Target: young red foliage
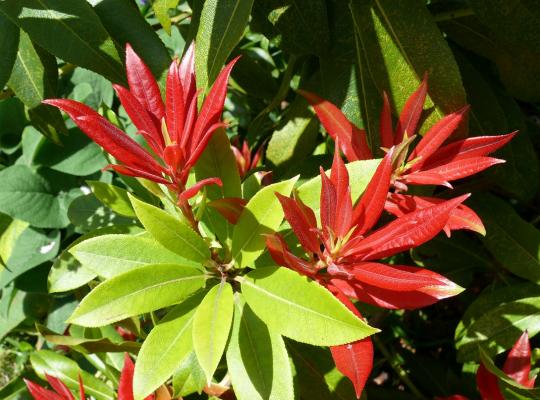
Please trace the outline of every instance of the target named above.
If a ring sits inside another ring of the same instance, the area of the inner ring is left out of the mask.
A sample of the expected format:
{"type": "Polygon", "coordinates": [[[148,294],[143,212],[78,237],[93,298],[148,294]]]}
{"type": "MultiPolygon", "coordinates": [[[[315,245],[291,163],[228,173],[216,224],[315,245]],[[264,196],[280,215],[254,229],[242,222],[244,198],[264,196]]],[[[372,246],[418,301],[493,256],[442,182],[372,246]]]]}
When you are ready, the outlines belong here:
{"type": "MultiPolygon", "coordinates": [[[[354,308],[348,297],[389,308],[413,308],[433,303],[440,299],[460,293],[460,287],[438,274],[421,268],[381,264],[373,261],[417,246],[434,237],[446,225],[451,213],[468,195],[437,204],[409,213],[366,235],[375,225],[382,213],[391,178],[391,161],[393,149],[389,151],[379,166],[358,204],[353,206],[351,198],[348,172],[340,156],[338,144],[335,151],[330,177],[321,168],[320,229],[313,211],[297,198],[291,198],[276,194],[282,206],[286,218],[307,255],[307,260],[292,254],[281,236],[276,234],[267,236],[266,243],[274,262],[311,277],[328,288],[346,305],[354,308]],[[396,305],[395,298],[399,299],[396,305]]],[[[372,346],[369,340],[332,348],[332,353],[339,369],[352,380],[359,396],[371,367],[365,358],[368,353],[372,362],[372,346]]]]}
{"type": "Polygon", "coordinates": [[[190,46],[180,64],[175,59],[168,70],[165,104],[162,99],[158,84],[147,66],[128,44],[126,48],[126,69],[129,88],[125,88],[119,85],[114,86],[122,105],[154,154],[153,155],[122,131],[96,112],[83,104],[69,99],[48,99],[43,102],[55,106],[67,113],[87,135],[121,163],[108,166],[121,174],[148,179],[166,185],[172,190],[178,193],[180,202],[184,202],[197,193],[204,185],[221,183],[217,177],[196,183],[193,187],[185,189],[189,173],[201,155],[215,131],[225,126],[220,120],[224,104],[229,76],[237,58],[227,64],[218,76],[203,103],[200,112],[197,111],[198,95],[195,88],[194,57],[194,47],[190,46]]]}
{"type": "MultiPolygon", "coordinates": [[[[390,105],[387,95],[383,92],[383,106],[380,118],[380,132],[381,144],[385,152],[396,144],[396,150],[392,157],[391,185],[388,192],[390,197],[408,190],[408,185],[440,185],[452,188],[450,182],[473,175],[504,161],[487,155],[499,149],[510,141],[516,132],[505,135],[495,136],[474,137],[443,145],[464,121],[468,111],[468,106],[446,116],[435,124],[418,142],[415,148],[409,151],[412,141],[412,136],[416,134],[428,90],[427,74],[418,88],[408,99],[401,113],[395,131],[393,127],[390,105]]],[[[313,106],[322,124],[333,139],[339,138],[339,146],[349,161],[373,158],[368,149],[362,148],[357,152],[353,145],[355,132],[359,142],[365,142],[365,132],[358,129],[344,115],[339,108],[314,94],[303,91],[299,91],[313,106]]],[[[482,224],[478,216],[470,209],[464,206],[460,206],[453,209],[447,224],[444,229],[447,234],[456,229],[469,229],[485,235],[482,224]]],[[[434,205],[436,199],[408,196],[406,205],[401,199],[397,203],[395,197],[385,203],[385,209],[395,215],[401,216],[411,211],[434,205]]]]}

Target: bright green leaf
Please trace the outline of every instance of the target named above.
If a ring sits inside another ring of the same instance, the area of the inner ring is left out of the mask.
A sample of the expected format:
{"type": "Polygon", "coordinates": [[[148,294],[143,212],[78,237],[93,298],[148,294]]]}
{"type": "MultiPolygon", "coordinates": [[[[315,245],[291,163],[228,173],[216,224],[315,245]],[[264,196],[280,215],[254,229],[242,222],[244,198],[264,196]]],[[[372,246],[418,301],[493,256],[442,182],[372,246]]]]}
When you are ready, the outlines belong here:
{"type": "Polygon", "coordinates": [[[193,347],[192,336],[192,328],[195,311],[203,296],[194,295],[172,309],[152,330],[144,342],[137,359],[134,376],[134,395],[136,400],[143,399],[150,394],[167,380],[178,368],[182,362],[190,353],[193,347]]]}
{"type": "Polygon", "coordinates": [[[180,0],[156,0],[152,2],[152,7],[157,18],[160,23],[167,34],[171,35],[171,22],[169,16],[169,10],[176,7],[180,0]]]}
{"type": "Polygon", "coordinates": [[[286,196],[290,194],[297,179],[297,177],[288,180],[270,185],[262,189],[250,199],[239,218],[233,232],[232,251],[233,257],[241,268],[251,264],[263,253],[265,246],[265,239],[263,235],[272,233],[278,228],[282,221],[284,214],[280,204],[275,194],[276,192],[286,196]]]}
{"type": "Polygon", "coordinates": [[[70,318],[70,323],[90,327],[103,326],[117,321],[179,303],[192,293],[204,286],[206,277],[202,271],[191,266],[175,264],[156,264],[144,266],[117,276],[102,283],[86,296],[70,318]]]}
{"type": "Polygon", "coordinates": [[[296,272],[282,267],[269,267],[258,269],[239,279],[242,285],[242,292],[251,309],[268,325],[270,329],[297,341],[315,345],[326,346],[338,345],[359,340],[378,332],[378,330],[369,326],[350,311],[326,289],[321,286],[316,282],[300,275],[296,272]]]}
{"type": "Polygon", "coordinates": [[[210,252],[204,240],[190,227],[180,220],[172,216],[166,212],[158,208],[129,195],[134,209],[137,216],[148,232],[163,246],[185,258],[198,262],[203,263],[210,258],[210,252]]]}
{"type": "Polygon", "coordinates": [[[200,365],[197,359],[195,352],[191,351],[189,355],[185,357],[177,371],[174,373],[172,381],[173,387],[173,397],[183,396],[187,396],[196,392],[201,393],[206,383],[205,374],[200,365]]]}
{"type": "Polygon", "coordinates": [[[105,205],[117,213],[124,216],[136,218],[136,216],[130,201],[127,190],[111,184],[99,181],[86,181],[91,188],[94,195],[99,200],[105,205]]]}
{"type": "Polygon", "coordinates": [[[214,373],[220,361],[228,339],[232,321],[233,313],[233,304],[234,300],[232,286],[228,283],[223,281],[211,288],[197,309],[194,316],[193,325],[193,347],[197,356],[198,361],[205,373],[207,382],[211,382],[214,373]]]}
{"type": "Polygon", "coordinates": [[[294,400],[292,373],[289,358],[282,337],[278,334],[269,330],[265,323],[259,319],[246,304],[239,293],[235,300],[234,322],[227,352],[227,364],[236,397],[240,400],[294,400]]]}

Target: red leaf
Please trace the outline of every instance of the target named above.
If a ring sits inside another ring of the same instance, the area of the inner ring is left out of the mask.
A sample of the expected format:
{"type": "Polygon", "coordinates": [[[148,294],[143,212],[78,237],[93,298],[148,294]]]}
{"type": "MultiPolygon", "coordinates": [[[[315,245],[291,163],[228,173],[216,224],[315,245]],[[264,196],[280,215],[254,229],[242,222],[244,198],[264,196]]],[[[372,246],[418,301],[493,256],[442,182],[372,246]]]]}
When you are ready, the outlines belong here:
{"type": "Polygon", "coordinates": [[[481,363],[476,375],[477,386],[483,400],[504,400],[499,388],[498,383],[497,377],[486,369],[484,365],[481,363]]]}
{"type": "Polygon", "coordinates": [[[452,186],[445,177],[438,173],[427,171],[421,171],[406,175],[401,178],[404,182],[409,184],[430,185],[441,185],[452,189],[452,186]]]}
{"type": "Polygon", "coordinates": [[[431,239],[442,230],[448,220],[450,212],[465,200],[470,194],[466,194],[439,204],[416,211],[400,217],[374,232],[364,239],[343,250],[343,255],[352,257],[352,259],[357,261],[378,259],[390,256],[397,253],[420,245],[431,239]]]}
{"type": "Polygon", "coordinates": [[[426,176],[434,174],[443,177],[449,182],[455,180],[464,178],[473,175],[486,169],[496,164],[505,163],[505,160],[498,159],[490,157],[473,157],[471,158],[461,159],[424,171],[415,172],[406,176],[406,181],[413,183],[426,176]]]}
{"type": "Polygon", "coordinates": [[[338,206],[336,212],[334,232],[338,237],[342,237],[346,235],[351,227],[352,215],[353,213],[351,196],[349,182],[349,177],[348,172],[341,158],[338,141],[336,139],[336,145],[330,178],[336,190],[336,199],[338,206]]]}
{"type": "Polygon", "coordinates": [[[335,140],[339,138],[341,148],[348,161],[353,161],[373,158],[365,137],[365,131],[360,130],[350,122],[338,107],[318,96],[312,93],[302,90],[297,91],[307,99],[314,109],[321,123],[331,137],[335,140]],[[357,146],[353,146],[353,136],[359,136],[354,142],[357,146]]]}
{"type": "Polygon", "coordinates": [[[354,266],[351,271],[356,279],[364,283],[381,288],[399,292],[412,291],[422,289],[429,286],[435,286],[440,285],[441,281],[437,277],[424,274],[419,270],[409,270],[398,265],[388,265],[377,263],[370,262],[358,264],[354,266]]]}
{"type": "MultiPolygon", "coordinates": [[[[360,398],[364,387],[373,367],[373,358],[374,352],[371,338],[367,337],[365,339],[351,343],[338,346],[334,346],[330,347],[331,353],[337,368],[340,372],[351,380],[355,388],[357,398],[360,398]]],[[[362,319],[361,314],[345,295],[339,291],[334,291],[335,296],[357,316],[362,319]]]]}
{"type": "Polygon", "coordinates": [[[470,400],[466,397],[461,395],[454,394],[456,395],[453,395],[444,397],[438,396],[433,399],[435,400],[470,400]]]}
{"type": "Polygon", "coordinates": [[[65,112],[74,120],[79,117],[84,116],[91,116],[100,117],[100,115],[94,110],[82,103],[73,100],[67,99],[48,99],[41,101],[44,103],[58,108],[65,112]]]}
{"type": "Polygon", "coordinates": [[[182,58],[181,62],[179,66],[179,76],[180,78],[184,96],[184,104],[188,104],[195,94],[196,90],[196,86],[194,69],[194,65],[195,49],[194,42],[192,42],[186,51],[182,58]]]}
{"type": "Polygon", "coordinates": [[[23,378],[29,392],[35,400],[67,400],[55,393],[42,387],[39,385],[25,378],[23,378]]]}
{"type": "Polygon", "coordinates": [[[75,123],[94,141],[105,149],[108,153],[127,166],[146,171],[158,175],[164,170],[151,155],[125,133],[102,117],[88,116],[82,116],[75,119],[75,123]]]}
{"type": "Polygon", "coordinates": [[[195,125],[191,142],[191,149],[194,150],[197,146],[199,142],[206,134],[210,127],[220,120],[226,96],[228,80],[232,69],[238,60],[240,56],[238,56],[228,63],[220,73],[204,101],[195,125]]]}
{"type": "Polygon", "coordinates": [[[224,198],[210,201],[207,205],[215,209],[223,216],[232,224],[235,225],[237,222],[247,202],[245,199],[239,198],[224,198]]]}
{"type": "Polygon", "coordinates": [[[280,235],[276,234],[269,235],[266,235],[266,244],[273,260],[279,265],[288,267],[298,272],[298,273],[312,277],[315,277],[317,271],[316,267],[309,262],[298,257],[291,253],[286,243],[280,235]]]}
{"type": "Polygon", "coordinates": [[[124,364],[123,368],[121,372],[119,385],[118,390],[118,400],[134,400],[133,393],[133,383],[134,369],[134,365],[129,355],[125,352],[124,359],[124,364]]]}
{"type": "Polygon", "coordinates": [[[182,136],[182,133],[185,122],[185,110],[184,93],[179,74],[177,62],[174,59],[169,68],[166,86],[166,124],[172,141],[179,143],[182,136]]]}
{"type": "Polygon", "coordinates": [[[195,121],[197,117],[197,110],[198,92],[196,92],[190,101],[185,120],[185,122],[180,140],[180,146],[188,152],[191,147],[193,139],[193,128],[195,121]]]}
{"type": "Polygon", "coordinates": [[[79,390],[80,400],[85,400],[86,398],[84,386],[81,375],[79,374],[78,378],[79,382],[79,390]]]}
{"type": "Polygon", "coordinates": [[[179,196],[179,201],[186,201],[190,199],[196,195],[203,187],[208,185],[215,184],[221,187],[223,186],[221,179],[215,177],[210,178],[202,179],[186,190],[182,192],[179,196]]]}
{"type": "Polygon", "coordinates": [[[126,68],[129,87],[131,92],[148,111],[153,114],[157,121],[161,121],[165,114],[164,106],[160,91],[156,81],[150,70],[145,64],[139,56],[135,53],[130,44],[126,44],[126,68]]]}
{"type": "Polygon", "coordinates": [[[123,87],[115,84],[113,86],[124,108],[135,126],[141,131],[147,132],[152,139],[147,141],[156,154],[161,155],[164,144],[163,137],[158,129],[155,122],[152,117],[130,91],[123,87]]]}
{"type": "Polygon", "coordinates": [[[385,289],[357,281],[352,282],[341,279],[332,279],[331,283],[340,289],[347,296],[369,304],[388,309],[406,309],[411,310],[429,306],[443,299],[454,296],[460,293],[463,289],[451,281],[441,275],[427,269],[400,265],[401,266],[392,266],[403,271],[433,278],[439,281],[439,285],[427,286],[419,290],[409,291],[395,291],[391,289],[385,289]]]}
{"type": "Polygon", "coordinates": [[[465,115],[469,109],[469,105],[460,110],[446,116],[429,129],[427,133],[423,137],[410,155],[408,159],[410,161],[421,156],[421,160],[413,166],[412,170],[417,170],[422,163],[422,161],[427,159],[436,152],[439,147],[443,144],[458,127],[461,123],[465,115]]]}
{"type": "Polygon", "coordinates": [[[156,175],[139,169],[123,165],[117,165],[111,164],[103,169],[111,168],[117,172],[123,175],[135,177],[139,177],[147,179],[153,181],[157,183],[167,184],[171,184],[171,182],[161,176],[156,175]]]}
{"type": "Polygon", "coordinates": [[[317,233],[313,230],[317,228],[315,216],[312,210],[307,207],[302,207],[297,203],[302,201],[299,199],[295,200],[277,193],[275,193],[282,206],[286,218],[303,248],[307,251],[313,253],[319,253],[319,242],[317,233]]]}
{"type": "Polygon", "coordinates": [[[380,117],[380,130],[381,146],[388,149],[392,147],[394,143],[394,137],[392,123],[391,109],[388,97],[386,92],[383,92],[383,106],[380,117]]]}
{"type": "Polygon", "coordinates": [[[533,388],[534,386],[535,378],[529,379],[531,367],[531,351],[527,331],[525,331],[516,342],[509,353],[502,369],[508,376],[516,382],[528,388],[533,388]]]}
{"type": "Polygon", "coordinates": [[[394,144],[398,144],[402,142],[405,132],[407,132],[407,136],[410,137],[416,133],[417,125],[420,119],[423,110],[423,106],[426,98],[428,88],[427,81],[427,74],[425,74],[423,80],[418,88],[408,99],[401,113],[396,129],[394,144]]]}
{"type": "Polygon", "coordinates": [[[504,135],[490,136],[482,136],[469,138],[446,145],[442,147],[434,154],[423,163],[423,169],[432,168],[446,164],[452,161],[481,156],[485,156],[497,150],[507,144],[517,133],[516,131],[512,133],[504,135]]]}
{"type": "Polygon", "coordinates": [[[198,145],[194,148],[192,148],[192,152],[185,165],[186,169],[188,169],[195,165],[205,149],[213,134],[217,129],[226,127],[226,123],[218,122],[209,127],[203,136],[199,141],[198,145]]]}
{"type": "Polygon", "coordinates": [[[45,375],[47,380],[53,389],[61,396],[66,400],[75,400],[74,397],[66,385],[61,381],[57,378],[49,375],[46,373],[45,375]]]}
{"type": "Polygon", "coordinates": [[[327,176],[321,166],[320,171],[322,184],[321,188],[320,203],[320,213],[322,232],[327,235],[331,231],[335,234],[336,216],[336,211],[338,206],[336,189],[332,181],[327,176]]]}
{"type": "Polygon", "coordinates": [[[354,234],[361,235],[373,227],[378,220],[384,208],[385,201],[387,197],[390,186],[392,173],[393,172],[392,163],[393,149],[390,149],[377,168],[360,200],[354,208],[353,217],[353,225],[357,225],[357,230],[354,234]]]}
{"type": "MultiPolygon", "coordinates": [[[[444,199],[429,197],[414,196],[408,195],[391,193],[388,198],[385,205],[385,210],[399,217],[417,210],[432,206],[444,202],[444,199]]],[[[479,216],[470,208],[462,204],[451,211],[447,224],[443,228],[449,237],[450,231],[455,230],[466,229],[477,232],[482,235],[486,233],[485,228],[479,216]]]]}

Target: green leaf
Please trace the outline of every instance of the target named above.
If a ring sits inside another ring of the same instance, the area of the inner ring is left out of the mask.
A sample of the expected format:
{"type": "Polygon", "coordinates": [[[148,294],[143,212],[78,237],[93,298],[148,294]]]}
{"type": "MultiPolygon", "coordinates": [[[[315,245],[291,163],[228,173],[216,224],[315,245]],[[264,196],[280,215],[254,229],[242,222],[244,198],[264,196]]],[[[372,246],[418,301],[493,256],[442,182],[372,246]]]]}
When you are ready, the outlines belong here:
{"type": "MultiPolygon", "coordinates": [[[[10,154],[17,150],[21,144],[21,137],[24,130],[33,129],[32,127],[27,127],[28,122],[25,113],[24,105],[22,103],[17,97],[11,97],[0,101],[0,149],[4,152],[10,154]]],[[[41,138],[42,136],[38,131],[38,137],[41,138]]],[[[24,141],[23,139],[22,144],[24,153],[24,141]]]]}
{"type": "Polygon", "coordinates": [[[72,390],[78,390],[79,386],[79,373],[83,382],[86,394],[92,396],[97,400],[113,400],[115,396],[113,390],[106,384],[89,373],[79,368],[76,362],[66,357],[49,350],[41,350],[32,354],[30,358],[33,368],[39,377],[45,380],[45,374],[53,376],[59,379],[72,390]]]}
{"type": "Polygon", "coordinates": [[[2,295],[0,305],[6,308],[6,310],[0,313],[0,341],[27,318],[27,308],[25,311],[25,303],[27,299],[27,295],[25,292],[15,289],[9,290],[5,288],[2,291],[2,295]]]}
{"type": "Polygon", "coordinates": [[[74,347],[77,349],[81,349],[87,353],[91,353],[108,352],[112,353],[117,352],[129,352],[134,353],[138,352],[142,344],[132,341],[113,342],[108,338],[99,338],[93,339],[76,337],[69,335],[61,335],[40,324],[36,324],[36,328],[40,335],[44,337],[46,341],[55,345],[74,347]]]}
{"type": "Polygon", "coordinates": [[[266,36],[276,38],[281,47],[288,52],[295,54],[309,54],[324,55],[329,44],[328,35],[328,19],[326,5],[323,0],[268,0],[270,1],[257,2],[257,6],[253,10],[253,17],[257,27],[263,31],[266,36]]]}
{"type": "Polygon", "coordinates": [[[63,228],[69,224],[66,211],[66,206],[62,200],[54,193],[52,186],[44,177],[36,173],[26,166],[22,165],[14,165],[0,171],[0,181],[3,183],[0,186],[0,211],[9,215],[14,218],[20,219],[27,222],[36,227],[49,228],[63,228]]]}
{"type": "Polygon", "coordinates": [[[0,54],[2,54],[0,61],[0,88],[4,87],[11,74],[11,72],[17,56],[17,52],[19,41],[19,28],[14,24],[4,15],[0,12],[0,54]]]}
{"type": "MultiPolygon", "coordinates": [[[[351,196],[354,204],[365,190],[381,160],[379,159],[373,159],[375,160],[356,161],[345,165],[349,174],[351,190],[351,196]]],[[[300,185],[297,190],[297,193],[299,197],[304,203],[315,211],[317,218],[319,218],[320,199],[321,187],[321,177],[319,175],[300,185]]]]}
{"type": "Polygon", "coordinates": [[[167,69],[171,61],[167,50],[153,28],[144,18],[141,14],[137,6],[130,0],[87,0],[93,7],[101,22],[111,36],[115,43],[119,43],[123,48],[127,42],[132,46],[136,53],[143,59],[155,76],[159,78],[167,69]]]}
{"type": "Polygon", "coordinates": [[[184,359],[191,353],[193,347],[192,334],[192,329],[195,311],[203,296],[194,295],[172,309],[152,330],[144,342],[137,359],[134,376],[134,396],[136,400],[143,399],[165,382],[179,367],[184,359]]]}
{"type": "Polygon", "coordinates": [[[429,97],[426,102],[425,109],[435,108],[422,125],[424,131],[447,113],[454,111],[466,104],[466,96],[462,85],[458,67],[447,44],[422,0],[372,0],[364,2],[351,2],[350,6],[355,29],[357,61],[361,88],[361,100],[362,118],[371,138],[378,133],[378,121],[383,89],[389,94],[389,98],[395,109],[401,111],[407,99],[418,86],[425,72],[429,73],[429,97]]]}
{"type": "Polygon", "coordinates": [[[204,372],[198,362],[195,352],[191,351],[189,355],[185,357],[177,371],[174,373],[172,381],[173,387],[173,397],[183,396],[187,396],[196,392],[201,393],[206,384],[206,380],[204,372]]]}
{"type": "Polygon", "coordinates": [[[139,200],[133,196],[129,195],[133,207],[138,218],[149,233],[161,244],[168,249],[190,260],[203,263],[210,258],[210,252],[204,240],[190,227],[180,220],[172,216],[166,212],[154,206],[139,200]]]}
{"type": "Polygon", "coordinates": [[[380,331],[371,327],[358,318],[327,290],[316,282],[300,275],[296,272],[283,267],[266,267],[251,272],[239,279],[242,285],[242,292],[247,302],[256,315],[266,323],[270,329],[297,341],[322,346],[330,346],[348,343],[364,338],[380,331]]]}
{"type": "Polygon", "coordinates": [[[49,293],[54,293],[63,292],[75,289],[84,285],[93,279],[96,278],[97,274],[82,264],[70,253],[70,249],[79,243],[94,237],[107,234],[134,234],[139,233],[143,230],[137,226],[125,226],[119,225],[96,230],[80,237],[69,245],[55,261],[49,273],[48,280],[49,293]]]}
{"type": "MultiPolygon", "coordinates": [[[[56,230],[46,233],[31,227],[26,227],[17,235],[13,243],[9,256],[1,256],[5,260],[6,268],[0,271],[0,288],[2,288],[16,278],[24,273],[53,258],[57,255],[60,245],[60,232],[56,230]]],[[[17,220],[13,222],[17,225],[17,220]]]]}
{"type": "Polygon", "coordinates": [[[150,237],[115,234],[110,235],[103,235],[85,240],[71,248],[70,253],[73,254],[82,265],[102,277],[109,279],[113,277],[149,264],[179,264],[197,267],[197,264],[183,258],[164,247],[150,237]]]}
{"type": "Polygon", "coordinates": [[[136,220],[119,215],[109,208],[104,206],[92,193],[87,195],[76,197],[70,204],[68,211],[68,216],[72,224],[76,226],[76,231],[80,233],[86,233],[97,229],[115,225],[134,225],[136,220]]]}
{"type": "MultiPolygon", "coordinates": [[[[201,156],[195,167],[196,179],[199,181],[206,178],[215,177],[220,178],[223,184],[221,187],[217,185],[210,185],[205,188],[207,199],[214,200],[226,197],[241,197],[241,187],[240,178],[235,157],[231,149],[231,145],[224,129],[220,129],[215,132],[201,156]]],[[[215,210],[209,207],[204,212],[203,220],[224,244],[232,235],[232,228],[228,221],[215,210]]]]}
{"type": "Polygon", "coordinates": [[[265,239],[263,235],[272,233],[278,228],[282,221],[284,214],[281,205],[276,197],[275,193],[279,193],[285,196],[289,196],[298,177],[295,177],[288,180],[270,185],[262,189],[250,199],[239,218],[233,232],[232,249],[233,258],[241,268],[252,264],[263,252],[265,248],[265,239]]]}
{"type": "Polygon", "coordinates": [[[205,372],[207,383],[210,383],[224,351],[228,339],[232,321],[234,300],[232,286],[224,280],[217,284],[206,295],[195,312],[193,323],[193,347],[200,365],[205,372]]]}
{"type": "Polygon", "coordinates": [[[267,326],[261,321],[246,304],[239,292],[235,299],[235,307],[233,328],[226,356],[228,369],[236,397],[240,400],[285,400],[294,399],[291,365],[282,337],[278,334],[269,330],[267,326]]]}
{"type": "Polygon", "coordinates": [[[176,7],[180,0],[156,0],[152,2],[152,6],[155,15],[158,20],[167,34],[171,36],[171,22],[169,16],[169,10],[176,7]]]}
{"type": "Polygon", "coordinates": [[[67,2],[61,2],[53,0],[5,0],[0,3],[0,10],[27,33],[33,41],[55,56],[63,60],[97,72],[116,82],[121,82],[125,80],[119,55],[110,36],[87,1],[83,0],[71,0],[67,2]]]}
{"type": "Polygon", "coordinates": [[[316,145],[316,141],[318,133],[318,123],[306,100],[301,97],[297,97],[295,101],[291,104],[278,129],[274,131],[268,145],[266,152],[266,158],[270,163],[274,170],[274,174],[278,173],[283,173],[291,169],[296,172],[300,163],[313,152],[316,145]]]}
{"type": "Polygon", "coordinates": [[[59,149],[58,145],[49,140],[43,141],[36,150],[33,161],[37,165],[46,166],[57,171],[72,175],[80,176],[84,176],[92,174],[105,167],[108,163],[100,147],[92,141],[78,129],[70,129],[68,136],[62,138],[62,143],[63,147],[59,149]]]}
{"type": "Polygon", "coordinates": [[[117,276],[102,283],[86,296],[69,319],[69,323],[90,327],[103,326],[133,316],[152,311],[178,303],[188,296],[204,286],[206,277],[201,270],[188,265],[170,264],[154,264],[144,266],[117,276]]]}
{"type": "Polygon", "coordinates": [[[99,181],[86,181],[91,188],[94,195],[99,200],[106,206],[110,208],[117,213],[124,216],[136,218],[136,216],[129,198],[127,190],[111,184],[99,181]]]}
{"type": "Polygon", "coordinates": [[[487,249],[499,262],[504,268],[521,277],[536,282],[540,280],[540,231],[520,217],[508,203],[492,195],[483,193],[472,197],[471,206],[480,216],[485,225],[487,234],[481,239],[487,249]]]}
{"type": "Polygon", "coordinates": [[[253,0],[209,0],[204,2],[196,39],[197,47],[195,54],[195,65],[197,77],[197,86],[203,89],[204,93],[209,88],[225,63],[234,48],[240,40],[248,23],[253,0]]]}

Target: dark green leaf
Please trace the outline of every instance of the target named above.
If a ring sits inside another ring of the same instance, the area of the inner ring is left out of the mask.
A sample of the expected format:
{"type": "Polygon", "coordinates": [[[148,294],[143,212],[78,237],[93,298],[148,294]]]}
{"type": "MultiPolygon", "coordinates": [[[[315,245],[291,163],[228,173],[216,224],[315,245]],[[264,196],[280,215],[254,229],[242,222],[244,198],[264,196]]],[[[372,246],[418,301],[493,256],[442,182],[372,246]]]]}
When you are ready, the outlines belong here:
{"type": "Polygon", "coordinates": [[[0,61],[0,89],[3,88],[10,76],[16,58],[19,39],[19,28],[14,24],[4,15],[0,12],[0,54],[2,54],[0,61]]]}

